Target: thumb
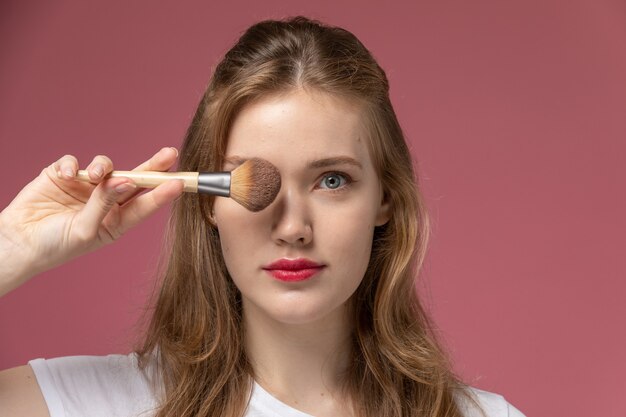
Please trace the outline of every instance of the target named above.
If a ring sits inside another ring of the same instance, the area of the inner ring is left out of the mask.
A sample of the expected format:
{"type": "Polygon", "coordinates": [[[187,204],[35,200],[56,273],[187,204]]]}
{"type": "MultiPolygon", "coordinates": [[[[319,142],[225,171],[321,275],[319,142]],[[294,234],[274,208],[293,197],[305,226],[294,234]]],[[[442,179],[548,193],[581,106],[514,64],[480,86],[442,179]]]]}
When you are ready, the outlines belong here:
{"type": "MultiPolygon", "coordinates": [[[[137,187],[129,178],[114,178],[102,182],[95,188],[85,206],[76,217],[76,225],[84,236],[89,240],[96,238],[100,227],[104,219],[109,213],[119,197],[137,187]]],[[[113,239],[120,237],[111,235],[113,239]]]]}

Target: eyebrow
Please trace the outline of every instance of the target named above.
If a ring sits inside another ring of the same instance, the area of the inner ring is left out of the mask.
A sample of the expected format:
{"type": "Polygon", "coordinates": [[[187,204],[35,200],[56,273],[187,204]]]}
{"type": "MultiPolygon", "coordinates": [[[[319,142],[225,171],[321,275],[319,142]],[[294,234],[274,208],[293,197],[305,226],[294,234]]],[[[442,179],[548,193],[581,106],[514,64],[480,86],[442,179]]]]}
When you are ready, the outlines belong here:
{"type": "MultiPolygon", "coordinates": [[[[354,158],[346,156],[335,156],[337,157],[332,157],[315,160],[308,162],[307,167],[310,169],[316,169],[323,168],[331,166],[344,165],[351,165],[356,167],[362,170],[362,164],[354,158]]],[[[225,163],[229,163],[237,166],[242,164],[250,158],[244,158],[236,155],[234,156],[226,157],[224,160],[225,163]]]]}
{"type": "Polygon", "coordinates": [[[229,163],[238,166],[242,164],[248,160],[248,158],[244,158],[237,156],[232,156],[230,157],[225,157],[224,159],[224,163],[229,163]]]}
{"type": "Polygon", "coordinates": [[[336,156],[338,157],[333,157],[316,160],[311,161],[306,165],[310,168],[313,169],[339,165],[351,165],[356,167],[362,170],[362,164],[355,159],[347,156],[336,156]]]}

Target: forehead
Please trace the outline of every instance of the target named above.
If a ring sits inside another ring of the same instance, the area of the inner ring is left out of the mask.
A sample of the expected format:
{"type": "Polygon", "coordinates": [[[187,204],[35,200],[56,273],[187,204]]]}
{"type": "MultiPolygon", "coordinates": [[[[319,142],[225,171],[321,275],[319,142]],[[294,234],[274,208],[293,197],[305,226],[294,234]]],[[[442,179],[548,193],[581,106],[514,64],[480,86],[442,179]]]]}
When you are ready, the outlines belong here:
{"type": "Polygon", "coordinates": [[[236,117],[229,133],[227,149],[227,156],[260,157],[270,160],[275,159],[296,163],[306,159],[324,158],[329,156],[344,155],[357,159],[364,164],[369,164],[369,154],[364,126],[362,108],[355,102],[325,93],[306,91],[301,89],[284,94],[268,96],[245,106],[236,117]]]}

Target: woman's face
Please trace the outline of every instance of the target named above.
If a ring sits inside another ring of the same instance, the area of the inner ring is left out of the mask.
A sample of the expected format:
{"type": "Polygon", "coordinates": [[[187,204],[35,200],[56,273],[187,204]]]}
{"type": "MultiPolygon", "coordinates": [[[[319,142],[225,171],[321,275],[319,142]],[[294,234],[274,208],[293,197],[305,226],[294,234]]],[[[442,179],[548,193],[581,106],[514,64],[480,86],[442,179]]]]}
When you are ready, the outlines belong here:
{"type": "Polygon", "coordinates": [[[263,158],[277,167],[282,177],[281,189],[273,204],[254,214],[229,198],[215,198],[214,216],[219,232],[224,258],[231,277],[241,292],[245,314],[264,314],[279,322],[295,324],[309,323],[343,312],[347,301],[362,281],[370,257],[374,227],[385,223],[388,219],[388,205],[384,202],[381,186],[370,157],[359,107],[351,102],[323,93],[296,90],[284,95],[274,95],[248,105],[236,117],[228,139],[225,170],[232,170],[246,159],[254,157],[263,158]]]}

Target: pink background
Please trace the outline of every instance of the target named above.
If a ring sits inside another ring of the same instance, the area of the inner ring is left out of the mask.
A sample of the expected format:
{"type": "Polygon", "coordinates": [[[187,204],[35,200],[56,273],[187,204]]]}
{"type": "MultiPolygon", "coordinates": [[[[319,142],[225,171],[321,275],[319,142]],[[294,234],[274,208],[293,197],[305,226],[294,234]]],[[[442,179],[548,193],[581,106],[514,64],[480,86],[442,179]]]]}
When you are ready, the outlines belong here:
{"type": "MultiPolygon", "coordinates": [[[[434,234],[425,272],[426,298],[455,361],[457,372],[473,385],[500,393],[529,416],[626,416],[626,328],[626,219],[626,4],[619,0],[409,1],[380,6],[331,1],[193,2],[181,4],[149,1],[67,2],[2,1],[0,8],[0,203],[3,208],[40,170],[67,152],[76,155],[85,166],[96,153],[108,154],[120,169],[130,169],[164,145],[179,145],[215,63],[249,24],[264,18],[303,14],[351,29],[373,52],[390,77],[393,102],[417,160],[434,223],[434,234]]],[[[0,300],[0,368],[12,367],[38,357],[129,351],[135,324],[151,286],[165,218],[165,210],[111,246],[42,275],[0,300]]]]}

